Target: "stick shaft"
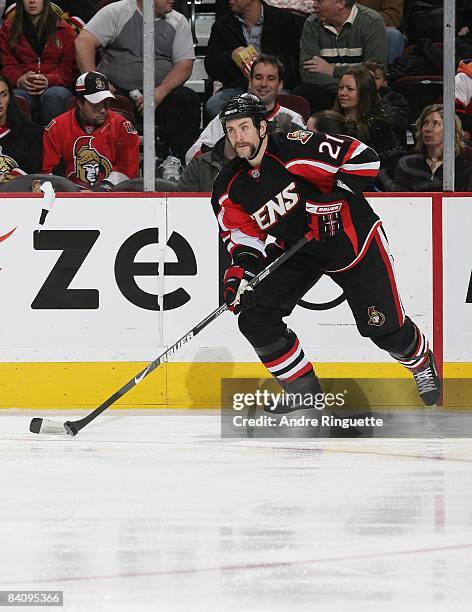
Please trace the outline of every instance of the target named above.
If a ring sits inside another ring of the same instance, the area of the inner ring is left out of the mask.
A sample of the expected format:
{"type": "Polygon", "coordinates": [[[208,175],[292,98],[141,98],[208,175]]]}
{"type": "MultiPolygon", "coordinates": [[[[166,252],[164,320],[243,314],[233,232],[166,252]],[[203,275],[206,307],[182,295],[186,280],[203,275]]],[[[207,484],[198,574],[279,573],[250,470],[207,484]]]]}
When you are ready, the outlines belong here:
{"type": "MultiPolygon", "coordinates": [[[[185,334],[176,342],[113,394],[89,414],[81,419],[71,422],[67,422],[67,425],[76,433],[87,425],[96,418],[138,384],[152,372],[163,363],[168,361],[182,346],[191,340],[229,308],[225,302],[212,312],[187,333],[185,334]]],[[[313,233],[309,232],[304,236],[251,280],[249,285],[254,287],[308,243],[313,237],[313,233]]]]}

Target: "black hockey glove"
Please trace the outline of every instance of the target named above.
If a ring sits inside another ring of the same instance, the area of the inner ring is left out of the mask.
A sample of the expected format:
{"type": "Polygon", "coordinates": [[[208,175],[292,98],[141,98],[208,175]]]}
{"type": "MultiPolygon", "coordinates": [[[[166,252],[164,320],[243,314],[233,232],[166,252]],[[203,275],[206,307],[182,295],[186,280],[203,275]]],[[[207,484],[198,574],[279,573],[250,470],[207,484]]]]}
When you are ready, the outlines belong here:
{"type": "Polygon", "coordinates": [[[330,194],[317,194],[311,199],[307,199],[306,206],[306,210],[308,214],[307,222],[309,227],[313,232],[316,240],[324,240],[333,236],[343,230],[343,221],[341,213],[342,208],[349,206],[346,198],[346,194],[334,193],[330,194]]]}
{"type": "Polygon", "coordinates": [[[235,314],[253,307],[256,305],[256,301],[254,292],[252,288],[247,285],[254,278],[255,274],[247,271],[241,266],[231,266],[226,271],[224,278],[224,298],[230,310],[235,314]]]}

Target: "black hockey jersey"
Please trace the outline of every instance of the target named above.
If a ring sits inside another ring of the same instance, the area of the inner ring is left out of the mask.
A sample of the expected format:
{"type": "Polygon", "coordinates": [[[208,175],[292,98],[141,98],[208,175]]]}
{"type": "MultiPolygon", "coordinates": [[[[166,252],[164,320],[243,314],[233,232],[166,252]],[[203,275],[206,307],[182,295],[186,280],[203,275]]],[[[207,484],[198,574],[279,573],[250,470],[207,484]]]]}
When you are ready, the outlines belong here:
{"type": "Polygon", "coordinates": [[[212,204],[220,226],[222,237],[234,259],[240,246],[250,247],[263,253],[267,235],[275,237],[279,244],[292,245],[309,230],[307,210],[311,215],[316,239],[313,247],[320,256],[320,265],[339,269],[359,260],[365,250],[374,230],[381,222],[361,192],[373,189],[373,182],[378,172],[379,162],[377,154],[366,145],[349,136],[334,136],[302,130],[287,134],[270,136],[260,167],[254,168],[248,162],[237,157],[225,166],[215,180],[212,197],[212,204]]]}
{"type": "Polygon", "coordinates": [[[42,158],[42,127],[24,118],[23,124],[16,131],[4,126],[0,127],[0,184],[21,175],[39,172],[41,168],[42,158]]]}

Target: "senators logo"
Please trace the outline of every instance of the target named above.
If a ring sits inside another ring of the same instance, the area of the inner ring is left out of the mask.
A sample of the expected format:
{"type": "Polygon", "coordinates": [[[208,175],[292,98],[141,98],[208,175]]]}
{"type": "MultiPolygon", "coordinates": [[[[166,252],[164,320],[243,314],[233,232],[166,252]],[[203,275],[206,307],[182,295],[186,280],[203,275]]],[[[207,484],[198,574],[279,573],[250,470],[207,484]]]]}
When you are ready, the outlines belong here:
{"type": "Polygon", "coordinates": [[[369,318],[368,321],[368,325],[375,326],[382,326],[385,322],[385,315],[379,311],[376,310],[375,306],[371,306],[369,307],[368,308],[368,314],[369,318]]]}
{"type": "Polygon", "coordinates": [[[310,139],[313,135],[313,132],[302,130],[298,130],[293,132],[289,132],[287,135],[287,139],[294,141],[299,141],[303,144],[306,144],[310,139]]]}
{"type": "Polygon", "coordinates": [[[92,147],[92,142],[95,137],[81,136],[75,141],[73,153],[74,155],[74,172],[70,173],[67,178],[72,179],[76,178],[84,185],[94,186],[97,183],[107,178],[112,173],[112,165],[110,161],[99,153],[96,149],[92,147]]]}
{"type": "Polygon", "coordinates": [[[12,171],[18,167],[16,160],[7,154],[3,154],[1,145],[0,147],[0,183],[8,181],[14,178],[20,174],[19,172],[14,172],[12,175],[12,171]]]}

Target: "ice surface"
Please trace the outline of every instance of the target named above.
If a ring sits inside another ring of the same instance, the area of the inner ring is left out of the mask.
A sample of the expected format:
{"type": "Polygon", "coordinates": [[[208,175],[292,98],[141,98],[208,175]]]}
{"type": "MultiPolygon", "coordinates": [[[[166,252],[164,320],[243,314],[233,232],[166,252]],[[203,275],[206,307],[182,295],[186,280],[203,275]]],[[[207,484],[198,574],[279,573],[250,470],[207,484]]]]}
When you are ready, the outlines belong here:
{"type": "Polygon", "coordinates": [[[64,611],[258,611],[383,612],[419,610],[453,612],[471,610],[472,542],[472,446],[469,439],[424,440],[350,439],[222,440],[217,412],[187,411],[116,411],[107,413],[74,437],[40,437],[27,431],[32,416],[65,420],[82,416],[74,413],[0,412],[0,590],[64,590],[64,611]]]}

